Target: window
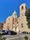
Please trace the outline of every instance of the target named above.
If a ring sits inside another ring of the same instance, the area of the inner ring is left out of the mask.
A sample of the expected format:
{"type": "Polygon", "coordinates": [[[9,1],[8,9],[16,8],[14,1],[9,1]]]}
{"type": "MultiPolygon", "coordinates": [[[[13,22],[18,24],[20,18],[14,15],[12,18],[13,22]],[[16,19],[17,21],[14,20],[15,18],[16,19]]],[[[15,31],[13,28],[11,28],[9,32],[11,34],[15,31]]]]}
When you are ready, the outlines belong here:
{"type": "Polygon", "coordinates": [[[18,22],[17,23],[18,25],[18,22]]]}
{"type": "Polygon", "coordinates": [[[14,23],[14,17],[13,19],[13,25],[14,23]]]}
{"type": "Polygon", "coordinates": [[[9,19],[10,21],[10,18],[9,19]]]}
{"type": "Polygon", "coordinates": [[[21,27],[23,28],[23,23],[21,23],[21,27]]]}

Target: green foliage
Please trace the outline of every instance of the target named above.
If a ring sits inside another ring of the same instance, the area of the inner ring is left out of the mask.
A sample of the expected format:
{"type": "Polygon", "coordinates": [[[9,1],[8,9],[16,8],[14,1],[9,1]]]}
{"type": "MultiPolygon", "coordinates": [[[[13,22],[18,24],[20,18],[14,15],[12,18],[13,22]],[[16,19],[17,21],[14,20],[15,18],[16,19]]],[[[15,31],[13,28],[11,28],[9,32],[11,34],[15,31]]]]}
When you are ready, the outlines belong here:
{"type": "Polygon", "coordinates": [[[29,33],[30,35],[30,32],[29,33]]]}
{"type": "Polygon", "coordinates": [[[0,40],[6,40],[5,36],[3,39],[2,36],[3,35],[0,35],[0,40]]]}
{"type": "Polygon", "coordinates": [[[3,40],[6,40],[6,37],[4,37],[3,40]]]}
{"type": "Polygon", "coordinates": [[[2,40],[2,35],[0,35],[0,40],[2,40]]]}
{"type": "Polygon", "coordinates": [[[26,17],[28,22],[28,28],[30,28],[30,9],[28,9],[25,14],[26,17]]]}
{"type": "Polygon", "coordinates": [[[28,40],[28,36],[24,36],[24,39],[27,40],[28,40]]]}
{"type": "Polygon", "coordinates": [[[30,16],[30,10],[29,8],[26,12],[25,16],[30,16]]]}

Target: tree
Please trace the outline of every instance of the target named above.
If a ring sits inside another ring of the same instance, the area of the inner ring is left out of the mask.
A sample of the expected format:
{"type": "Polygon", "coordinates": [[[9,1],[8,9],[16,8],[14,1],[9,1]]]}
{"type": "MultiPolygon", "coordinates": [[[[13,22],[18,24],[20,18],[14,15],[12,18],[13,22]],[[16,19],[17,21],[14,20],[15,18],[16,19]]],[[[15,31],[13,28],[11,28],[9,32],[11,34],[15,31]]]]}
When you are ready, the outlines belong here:
{"type": "Polygon", "coordinates": [[[28,9],[25,14],[25,15],[27,19],[28,25],[27,23],[29,29],[30,27],[30,9],[28,9]]]}
{"type": "Polygon", "coordinates": [[[24,36],[24,39],[27,40],[28,40],[28,36],[24,36]]]}
{"type": "Polygon", "coordinates": [[[0,40],[6,40],[6,38],[4,36],[3,39],[1,33],[0,36],[0,40]]]}

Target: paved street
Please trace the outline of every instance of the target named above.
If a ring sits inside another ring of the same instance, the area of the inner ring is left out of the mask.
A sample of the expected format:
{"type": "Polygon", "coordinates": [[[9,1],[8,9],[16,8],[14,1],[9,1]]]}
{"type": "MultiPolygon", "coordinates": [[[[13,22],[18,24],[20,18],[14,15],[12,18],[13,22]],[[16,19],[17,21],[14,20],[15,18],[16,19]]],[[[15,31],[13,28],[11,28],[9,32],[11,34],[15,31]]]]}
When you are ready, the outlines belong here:
{"type": "Polygon", "coordinates": [[[24,36],[26,35],[26,36],[30,37],[30,35],[28,34],[19,34],[15,35],[3,35],[3,37],[6,37],[6,40],[24,40],[24,36]]]}
{"type": "Polygon", "coordinates": [[[22,37],[15,37],[11,38],[7,38],[6,40],[24,40],[24,38],[22,37]]]}

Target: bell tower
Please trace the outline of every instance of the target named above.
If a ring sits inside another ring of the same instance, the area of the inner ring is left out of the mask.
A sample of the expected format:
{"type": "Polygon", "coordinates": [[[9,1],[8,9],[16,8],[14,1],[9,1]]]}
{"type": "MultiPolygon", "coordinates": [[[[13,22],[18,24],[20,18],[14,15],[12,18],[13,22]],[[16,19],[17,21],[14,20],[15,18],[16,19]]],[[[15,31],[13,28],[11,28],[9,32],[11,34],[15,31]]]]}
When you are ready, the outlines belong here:
{"type": "Polygon", "coordinates": [[[25,3],[23,4],[21,4],[20,7],[20,16],[24,16],[27,8],[25,3]]]}
{"type": "Polygon", "coordinates": [[[25,2],[24,4],[21,4],[20,7],[20,22],[19,23],[20,27],[19,25],[20,29],[20,32],[27,31],[27,22],[26,18],[25,13],[27,9],[25,2]]]}

